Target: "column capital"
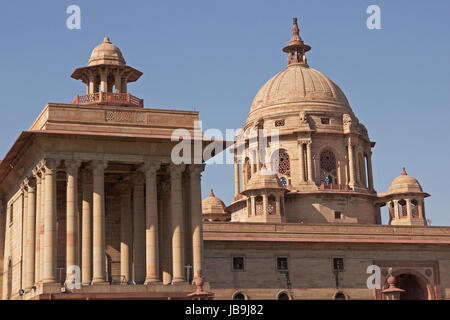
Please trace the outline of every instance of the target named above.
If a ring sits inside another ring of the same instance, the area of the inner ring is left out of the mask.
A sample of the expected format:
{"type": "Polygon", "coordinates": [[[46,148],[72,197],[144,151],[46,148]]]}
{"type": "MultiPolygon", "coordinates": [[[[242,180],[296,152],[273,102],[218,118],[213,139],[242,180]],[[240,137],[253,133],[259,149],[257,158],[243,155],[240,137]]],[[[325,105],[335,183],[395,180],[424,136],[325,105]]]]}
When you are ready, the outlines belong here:
{"type": "Polygon", "coordinates": [[[36,179],[38,184],[39,183],[40,183],[41,176],[42,172],[42,168],[41,168],[38,166],[36,166],[36,167],[32,169],[32,174],[36,179]]]}
{"type": "Polygon", "coordinates": [[[146,175],[149,174],[154,174],[159,170],[161,166],[161,162],[156,160],[145,160],[143,166],[143,170],[144,170],[146,175]]]}
{"type": "Polygon", "coordinates": [[[78,173],[78,168],[80,167],[81,163],[81,161],[79,160],[65,160],[65,165],[67,173],[74,175],[78,173]]]}
{"type": "Polygon", "coordinates": [[[82,182],[83,184],[88,183],[92,183],[92,171],[89,167],[81,170],[81,176],[82,182]]]}
{"type": "Polygon", "coordinates": [[[46,158],[41,160],[41,165],[45,171],[45,172],[49,174],[54,173],[54,172],[59,165],[61,161],[61,159],[51,158],[46,158]]]}
{"type": "Polygon", "coordinates": [[[92,167],[93,173],[99,172],[97,171],[102,171],[106,169],[108,165],[108,161],[106,160],[92,160],[90,164],[91,169],[92,167]]]}
{"type": "Polygon", "coordinates": [[[36,190],[36,179],[33,177],[28,177],[26,178],[25,178],[23,183],[24,187],[26,187],[28,192],[30,193],[34,193],[36,190]]]}
{"type": "Polygon", "coordinates": [[[181,179],[181,175],[185,169],[186,165],[185,164],[181,164],[177,165],[172,163],[169,165],[169,169],[171,176],[171,178],[177,179],[181,179]]]}
{"type": "Polygon", "coordinates": [[[131,191],[131,184],[130,179],[124,179],[120,181],[119,184],[120,193],[123,194],[129,194],[131,191]]]}
{"type": "Polygon", "coordinates": [[[297,142],[299,144],[311,144],[312,142],[312,140],[310,139],[298,139],[297,142]]]}
{"type": "Polygon", "coordinates": [[[201,176],[202,171],[203,172],[205,168],[205,164],[190,164],[188,167],[189,173],[192,175],[198,175],[200,179],[201,176]]]}
{"type": "Polygon", "coordinates": [[[132,172],[131,175],[132,184],[135,185],[143,185],[145,181],[145,176],[143,172],[139,170],[132,172]]]}
{"type": "Polygon", "coordinates": [[[165,196],[170,195],[171,189],[170,179],[164,179],[158,183],[158,189],[162,190],[161,191],[161,194],[159,191],[158,194],[167,195],[165,196]]]}

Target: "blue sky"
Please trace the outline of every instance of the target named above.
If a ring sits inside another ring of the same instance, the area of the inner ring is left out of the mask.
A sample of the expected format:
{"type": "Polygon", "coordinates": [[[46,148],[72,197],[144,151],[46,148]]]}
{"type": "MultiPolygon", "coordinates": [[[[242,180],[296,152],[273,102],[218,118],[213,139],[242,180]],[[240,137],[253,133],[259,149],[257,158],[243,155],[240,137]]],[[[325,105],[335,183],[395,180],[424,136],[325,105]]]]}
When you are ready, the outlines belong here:
{"type": "MultiPolygon", "coordinates": [[[[292,17],[298,16],[302,38],[313,48],[307,55],[310,66],[323,72],[343,89],[356,115],[368,129],[369,135],[376,145],[373,151],[374,183],[378,192],[386,192],[391,181],[400,174],[402,166],[420,181],[425,191],[432,195],[426,202],[426,212],[433,225],[450,225],[450,210],[447,202],[450,198],[450,171],[447,166],[450,158],[450,57],[449,24],[450,2],[446,0],[422,1],[307,0],[301,1],[193,1],[16,1],[2,2],[0,13],[0,64],[1,70],[0,85],[2,116],[0,120],[0,157],[4,156],[20,132],[28,128],[47,102],[71,102],[75,95],[85,93],[84,85],[69,77],[74,68],[86,65],[91,51],[106,35],[121,49],[128,64],[144,72],[140,80],[128,88],[131,93],[144,99],[146,107],[170,108],[200,111],[203,128],[240,128],[246,119],[252,99],[263,83],[286,66],[286,56],[280,49],[289,42],[292,17]],[[381,7],[381,30],[367,30],[366,25],[366,9],[371,3],[381,7]],[[81,30],[66,29],[66,8],[73,3],[81,7],[81,30]]],[[[211,187],[228,204],[234,195],[233,165],[210,165],[203,176],[203,196],[207,196],[211,187]]]]}

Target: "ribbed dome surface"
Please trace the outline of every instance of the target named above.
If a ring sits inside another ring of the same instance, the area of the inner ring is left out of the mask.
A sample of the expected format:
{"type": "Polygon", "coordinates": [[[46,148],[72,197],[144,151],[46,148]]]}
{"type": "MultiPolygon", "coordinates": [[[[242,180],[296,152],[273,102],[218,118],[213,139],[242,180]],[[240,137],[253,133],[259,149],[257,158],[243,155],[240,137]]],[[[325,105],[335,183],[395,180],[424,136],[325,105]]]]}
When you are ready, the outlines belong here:
{"type": "Polygon", "coordinates": [[[221,200],[215,196],[213,190],[211,190],[209,197],[205,198],[202,202],[202,213],[205,214],[226,214],[225,207],[225,205],[222,200],[221,200]]]}
{"type": "Polygon", "coordinates": [[[301,64],[291,64],[285,69],[277,74],[264,84],[255,97],[252,103],[250,112],[266,107],[288,103],[315,101],[334,102],[340,105],[350,107],[344,94],[340,88],[330,79],[320,72],[301,64]]]}
{"type": "Polygon", "coordinates": [[[406,173],[405,169],[403,169],[402,174],[394,179],[391,184],[389,188],[389,193],[393,193],[414,192],[423,192],[422,188],[418,181],[412,176],[411,176],[406,173]]]}
{"type": "Polygon", "coordinates": [[[101,64],[120,65],[124,65],[126,64],[122,54],[119,48],[110,42],[109,38],[105,37],[102,43],[95,47],[91,54],[88,64],[88,66],[100,65],[101,64]]]}
{"type": "Polygon", "coordinates": [[[282,188],[282,185],[276,173],[272,172],[272,171],[264,167],[263,167],[253,175],[252,176],[248,183],[247,190],[268,188],[273,189],[275,189],[282,188]]]}

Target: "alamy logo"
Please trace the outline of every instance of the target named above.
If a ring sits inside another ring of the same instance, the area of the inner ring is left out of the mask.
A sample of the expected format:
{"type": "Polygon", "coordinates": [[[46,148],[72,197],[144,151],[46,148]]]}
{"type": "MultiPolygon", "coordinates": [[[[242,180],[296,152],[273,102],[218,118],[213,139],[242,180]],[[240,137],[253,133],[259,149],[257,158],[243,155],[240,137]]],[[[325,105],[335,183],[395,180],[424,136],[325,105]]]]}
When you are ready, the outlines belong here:
{"type": "Polygon", "coordinates": [[[377,5],[371,5],[367,7],[366,13],[370,15],[367,19],[366,21],[366,25],[369,30],[372,30],[377,29],[377,30],[381,29],[381,10],[379,6],[377,5]]]}
{"type": "Polygon", "coordinates": [[[379,266],[375,265],[371,265],[367,267],[366,273],[371,274],[368,278],[366,283],[368,289],[380,289],[381,287],[381,270],[379,266]]]}
{"type": "Polygon", "coordinates": [[[77,29],[81,29],[81,11],[79,6],[75,5],[71,5],[67,7],[66,12],[66,13],[71,15],[66,19],[66,25],[69,30],[77,29]]]}

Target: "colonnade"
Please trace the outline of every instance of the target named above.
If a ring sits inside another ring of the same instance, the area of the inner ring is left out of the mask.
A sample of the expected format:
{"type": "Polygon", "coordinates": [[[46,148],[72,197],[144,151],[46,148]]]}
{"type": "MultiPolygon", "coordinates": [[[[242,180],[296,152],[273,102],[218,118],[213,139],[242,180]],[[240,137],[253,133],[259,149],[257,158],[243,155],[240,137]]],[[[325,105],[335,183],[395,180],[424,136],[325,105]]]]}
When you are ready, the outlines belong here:
{"type": "MultiPolygon", "coordinates": [[[[105,170],[108,166],[108,161],[102,160],[88,161],[81,171],[82,160],[64,160],[64,168],[60,167],[61,159],[43,159],[22,184],[26,199],[25,213],[26,217],[24,251],[24,289],[28,289],[39,283],[57,283],[57,198],[56,177],[57,169],[65,170],[66,176],[66,271],[75,266],[80,266],[82,285],[107,283],[105,253],[106,248],[105,225],[105,170]],[[78,208],[78,180],[81,176],[81,209],[78,208]],[[78,211],[82,216],[78,220],[78,211]],[[81,221],[80,228],[77,221],[81,221]]],[[[202,247],[201,175],[204,165],[182,165],[168,164],[167,171],[170,175],[170,191],[161,195],[169,200],[169,212],[164,211],[162,219],[170,225],[164,230],[159,230],[158,205],[158,193],[166,191],[159,189],[157,173],[162,164],[157,161],[146,161],[136,167],[130,178],[120,181],[120,201],[121,205],[120,222],[120,275],[128,281],[132,279],[136,284],[148,284],[161,282],[160,260],[167,252],[160,252],[161,232],[168,232],[163,238],[171,241],[167,246],[171,251],[171,256],[169,272],[171,283],[186,281],[184,269],[185,265],[185,246],[191,246],[194,278],[202,267],[202,247]],[[190,229],[192,243],[185,244],[186,221],[182,193],[182,174],[189,179],[190,229]]]]}

